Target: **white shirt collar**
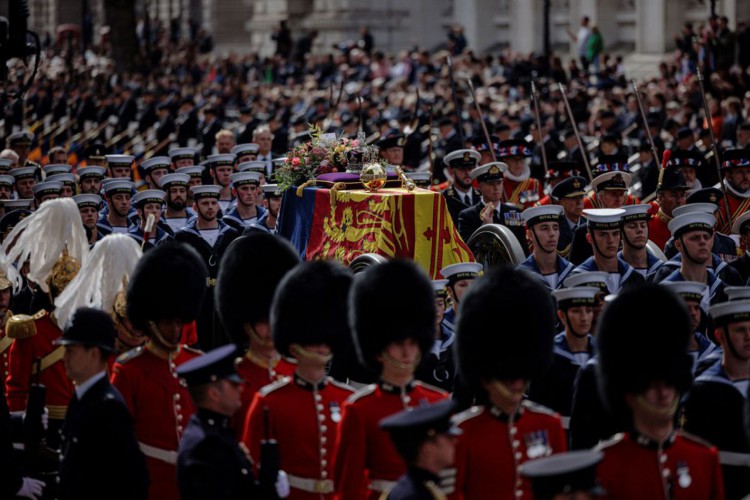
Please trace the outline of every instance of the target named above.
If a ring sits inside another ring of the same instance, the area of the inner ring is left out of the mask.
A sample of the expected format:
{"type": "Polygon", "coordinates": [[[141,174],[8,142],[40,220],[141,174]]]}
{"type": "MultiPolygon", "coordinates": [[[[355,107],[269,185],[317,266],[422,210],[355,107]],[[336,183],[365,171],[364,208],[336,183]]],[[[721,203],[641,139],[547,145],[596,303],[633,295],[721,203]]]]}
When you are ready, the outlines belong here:
{"type": "Polygon", "coordinates": [[[95,384],[100,380],[106,376],[106,371],[102,369],[102,371],[94,375],[87,380],[80,384],[77,384],[75,387],[76,394],[79,400],[80,401],[88,390],[95,384]]]}

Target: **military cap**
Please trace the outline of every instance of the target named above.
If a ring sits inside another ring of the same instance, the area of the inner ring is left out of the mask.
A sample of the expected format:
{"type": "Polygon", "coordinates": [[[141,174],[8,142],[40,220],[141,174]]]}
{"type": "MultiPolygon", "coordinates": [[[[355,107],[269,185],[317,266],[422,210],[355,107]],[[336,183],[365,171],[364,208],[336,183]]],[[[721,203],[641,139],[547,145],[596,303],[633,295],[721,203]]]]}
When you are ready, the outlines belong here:
{"type": "Polygon", "coordinates": [[[481,276],[483,269],[483,265],[476,262],[466,262],[464,263],[458,263],[449,265],[441,269],[440,273],[442,277],[448,280],[449,286],[459,281],[467,279],[476,279],[481,276]]]}
{"type": "Polygon", "coordinates": [[[481,153],[481,152],[490,151],[491,147],[497,154],[498,150],[498,144],[501,142],[499,137],[495,135],[490,135],[490,143],[488,144],[487,140],[483,137],[476,141],[476,150],[481,153]]]}
{"type": "Polygon", "coordinates": [[[380,420],[379,425],[383,430],[387,431],[396,449],[403,458],[410,461],[417,456],[419,448],[424,442],[439,435],[457,436],[462,433],[461,429],[454,425],[451,420],[451,415],[455,411],[456,403],[449,399],[422,405],[415,408],[409,408],[380,420]]]}
{"type": "Polygon", "coordinates": [[[0,201],[5,209],[24,209],[29,208],[33,200],[29,198],[30,199],[16,199],[0,200],[0,201]]]}
{"type": "Polygon", "coordinates": [[[31,203],[32,199],[25,199],[21,200],[0,200],[7,211],[0,219],[0,231],[1,239],[5,239],[8,235],[22,219],[32,214],[32,212],[28,209],[31,203]],[[23,202],[24,206],[18,206],[23,202]]]}
{"type": "Polygon", "coordinates": [[[177,168],[174,173],[184,174],[188,174],[191,178],[201,178],[204,170],[204,167],[200,165],[194,165],[192,166],[188,166],[177,168]]]}
{"type": "Polygon", "coordinates": [[[619,208],[617,209],[584,209],[583,214],[587,219],[588,229],[603,230],[620,229],[622,218],[626,212],[623,209],[619,208]]]}
{"type": "Polygon", "coordinates": [[[726,170],[731,168],[750,167],[750,149],[732,149],[724,152],[723,155],[722,170],[726,170]]]}
{"type": "Polygon", "coordinates": [[[206,265],[196,250],[184,243],[170,239],[146,253],[138,262],[129,282],[126,294],[127,316],[136,328],[151,336],[148,322],[166,319],[179,319],[185,323],[195,320],[199,314],[207,286],[209,274],[206,265]]]}
{"type": "Polygon", "coordinates": [[[160,178],[158,182],[160,187],[165,190],[168,190],[172,186],[179,186],[188,187],[190,179],[190,177],[188,174],[180,173],[169,173],[171,174],[166,174],[160,178]]]}
{"type": "Polygon", "coordinates": [[[90,160],[105,160],[107,155],[105,146],[99,143],[95,143],[88,146],[85,152],[84,157],[90,160]]]}
{"type": "Polygon", "coordinates": [[[681,168],[673,166],[667,166],[659,171],[659,177],[657,187],[657,193],[666,190],[690,190],[681,168]]]}
{"type": "Polygon", "coordinates": [[[714,214],[719,208],[718,204],[710,203],[691,203],[679,207],[675,207],[672,214],[673,218],[690,213],[705,213],[714,214]]]}
{"type": "Polygon", "coordinates": [[[166,194],[164,191],[155,189],[149,189],[137,192],[131,199],[131,204],[137,208],[141,208],[147,204],[152,203],[163,205],[166,194]]]}
{"type": "Polygon", "coordinates": [[[0,185],[12,187],[15,183],[15,178],[11,175],[0,175],[0,185]]]}
{"type": "Polygon", "coordinates": [[[600,137],[600,142],[604,143],[605,142],[617,143],[621,141],[623,139],[622,138],[619,133],[609,132],[607,133],[606,133],[600,137]]]}
{"type": "Polygon", "coordinates": [[[132,194],[135,186],[133,182],[127,179],[113,178],[103,181],[102,187],[105,195],[110,196],[117,194],[132,194]]]}
{"type": "Polygon", "coordinates": [[[279,190],[279,186],[276,184],[266,184],[262,186],[262,190],[265,197],[270,198],[279,198],[283,196],[283,192],[279,190]]]}
{"type": "Polygon", "coordinates": [[[595,176],[591,183],[591,187],[597,192],[601,191],[622,190],[626,190],[630,187],[632,179],[631,175],[627,172],[619,171],[612,171],[608,172],[605,172],[595,176]]]}
{"type": "Polygon", "coordinates": [[[448,279],[439,279],[437,280],[433,280],[431,281],[436,298],[447,298],[447,291],[448,279]]]}
{"type": "Polygon", "coordinates": [[[401,133],[397,131],[394,130],[390,131],[378,141],[377,146],[382,150],[398,147],[403,148],[405,144],[405,136],[401,133]]]}
{"type": "Polygon", "coordinates": [[[273,295],[279,283],[286,273],[300,263],[299,254],[287,240],[268,234],[256,233],[238,238],[229,246],[220,263],[216,288],[216,305],[218,314],[225,329],[232,341],[242,346],[248,342],[248,334],[245,325],[250,325],[269,320],[273,295]],[[251,281],[254,286],[247,286],[251,281]]]}
{"type": "Polygon", "coordinates": [[[704,158],[700,152],[691,150],[672,150],[667,164],[677,167],[687,167],[698,168],[702,166],[704,162],[704,158]]]}
{"type": "Polygon", "coordinates": [[[0,158],[0,172],[7,173],[9,173],[12,167],[13,163],[14,162],[10,159],[6,158],[0,158]]]}
{"type": "Polygon", "coordinates": [[[704,212],[692,212],[673,218],[668,224],[668,228],[674,238],[678,238],[686,233],[699,230],[713,234],[716,218],[712,214],[704,212]]]}
{"type": "Polygon", "coordinates": [[[750,300],[734,300],[713,305],[709,309],[709,313],[717,327],[723,327],[733,323],[744,322],[750,321],[750,300]]]}
{"type": "Polygon", "coordinates": [[[65,328],[62,336],[53,343],[56,345],[82,345],[92,347],[97,347],[109,353],[115,353],[115,339],[116,335],[115,326],[113,321],[109,314],[98,309],[85,307],[81,307],[74,312],[72,319],[69,325],[65,328]]]}
{"type": "Polygon", "coordinates": [[[597,160],[593,166],[593,175],[596,177],[602,174],[610,172],[623,172],[627,173],[629,171],[628,158],[624,155],[602,155],[597,158],[597,160]]]}
{"type": "Polygon", "coordinates": [[[625,224],[630,222],[643,221],[648,221],[652,218],[649,212],[651,209],[651,204],[638,204],[634,205],[627,205],[620,208],[624,212],[621,217],[621,224],[625,224]]]}
{"type": "Polygon", "coordinates": [[[551,456],[525,462],[520,469],[521,475],[530,480],[535,500],[551,500],[560,495],[567,495],[579,492],[588,493],[599,496],[604,492],[597,484],[597,467],[604,457],[602,451],[580,450],[556,454],[551,456]]]}
{"type": "Polygon", "coordinates": [[[300,264],[289,271],[280,282],[276,290],[270,310],[270,324],[275,347],[279,353],[285,356],[294,355],[290,348],[294,344],[298,344],[302,347],[321,344],[329,346],[334,353],[346,346],[349,342],[350,330],[346,315],[348,293],[352,282],[352,276],[342,265],[335,261],[311,261],[300,264]]]}
{"type": "Polygon", "coordinates": [[[587,182],[585,178],[579,176],[575,176],[563,180],[554,186],[551,192],[552,198],[559,200],[565,198],[574,198],[585,195],[586,193],[585,187],[587,182]]]}
{"type": "Polygon", "coordinates": [[[563,207],[558,205],[544,205],[525,209],[521,214],[527,226],[528,227],[545,222],[559,222],[563,211],[563,207]]]}
{"type": "Polygon", "coordinates": [[[454,168],[474,169],[478,164],[482,156],[477,151],[469,149],[459,149],[445,155],[442,162],[447,166],[454,168]]]}
{"type": "Polygon", "coordinates": [[[523,140],[511,139],[499,142],[497,146],[497,155],[498,159],[508,157],[532,157],[532,151],[528,143],[523,140]]]}
{"type": "Polygon", "coordinates": [[[235,161],[235,156],[231,154],[212,154],[207,157],[207,161],[210,168],[214,168],[222,166],[233,166],[235,161]]]}
{"type": "Polygon", "coordinates": [[[75,189],[75,175],[72,173],[60,173],[56,174],[47,176],[46,181],[53,182],[59,182],[64,186],[68,186],[75,189]]]}
{"type": "Polygon", "coordinates": [[[140,165],[144,172],[149,173],[154,170],[164,169],[168,170],[171,164],[170,158],[166,156],[156,156],[142,162],[140,165]]]}
{"type": "Polygon", "coordinates": [[[231,154],[237,155],[237,157],[250,154],[251,155],[257,155],[259,151],[259,145],[254,143],[242,143],[244,144],[239,144],[235,146],[230,150],[231,154]]]}
{"type": "Polygon", "coordinates": [[[202,185],[190,187],[190,191],[193,195],[194,199],[197,200],[205,198],[213,198],[218,200],[220,196],[221,186],[215,185],[202,185]]]}
{"type": "Polygon", "coordinates": [[[33,190],[35,197],[40,198],[47,195],[51,195],[55,194],[60,195],[62,190],[62,183],[58,182],[48,181],[43,182],[39,182],[34,185],[33,190]]]}
{"type": "Polygon", "coordinates": [[[750,228],[750,212],[745,212],[734,220],[731,230],[732,234],[744,235],[750,228]]]}
{"type": "Polygon", "coordinates": [[[89,207],[94,208],[98,211],[101,206],[102,200],[101,196],[95,194],[90,193],[74,195],[73,198],[77,205],[79,209],[89,207]]]}
{"type": "Polygon", "coordinates": [[[580,166],[577,162],[571,161],[559,161],[550,161],[548,165],[547,177],[551,179],[559,179],[570,178],[571,176],[578,175],[578,171],[580,170],[580,166]]]}
{"type": "Polygon", "coordinates": [[[110,167],[117,166],[122,166],[131,167],[135,157],[131,155],[117,154],[110,154],[105,156],[106,159],[110,167]]]}
{"type": "MultiPolygon", "coordinates": [[[[700,302],[708,295],[708,286],[702,283],[691,281],[684,281],[668,282],[666,281],[661,283],[662,284],[687,301],[700,302]]],[[[730,287],[733,288],[745,288],[743,287],[730,287]]]]}
{"type": "Polygon", "coordinates": [[[78,169],[77,173],[79,177],[79,181],[82,181],[87,178],[105,179],[107,168],[100,166],[87,166],[78,169]]]}
{"type": "Polygon", "coordinates": [[[601,292],[600,288],[591,286],[576,287],[557,289],[552,291],[552,295],[556,300],[558,309],[565,310],[573,307],[584,306],[595,306],[597,301],[596,295],[601,292]]]}
{"type": "Polygon", "coordinates": [[[249,185],[253,185],[258,186],[260,183],[260,178],[261,174],[257,172],[253,171],[245,171],[243,172],[237,172],[230,175],[231,183],[232,187],[236,188],[240,186],[249,185]]]}
{"type": "MultiPolygon", "coordinates": [[[[639,286],[623,289],[607,306],[597,322],[598,378],[599,391],[607,407],[622,424],[628,425],[632,414],[625,401],[625,394],[640,394],[647,390],[650,384],[657,381],[662,381],[675,387],[678,392],[683,393],[689,388],[692,380],[693,361],[687,350],[692,331],[686,304],[674,292],[663,286],[648,283],[639,286]],[[649,339],[648,350],[633,340],[633,331],[639,331],[639,337],[649,339]],[[649,317],[647,323],[641,320],[649,317]]],[[[675,410],[679,399],[675,403],[675,410]]]]}
{"type": "Polygon", "coordinates": [[[689,137],[693,137],[693,132],[691,128],[686,126],[678,129],[676,136],[676,140],[681,140],[689,137]]]}
{"type": "Polygon", "coordinates": [[[189,360],[182,364],[175,370],[178,376],[184,380],[188,387],[194,387],[216,382],[220,380],[228,380],[237,384],[241,384],[245,381],[238,374],[236,369],[237,347],[233,344],[228,344],[214,349],[200,356],[189,360]]]}
{"type": "Polygon", "coordinates": [[[20,146],[30,146],[35,136],[33,133],[27,130],[23,130],[9,135],[7,138],[7,144],[9,148],[20,146]]]}
{"type": "Polygon", "coordinates": [[[608,273],[599,271],[591,271],[589,272],[584,272],[572,274],[568,278],[564,280],[564,286],[568,288],[584,286],[591,286],[599,288],[602,292],[608,292],[608,287],[607,283],[608,277],[608,273]]]}
{"type": "Polygon", "coordinates": [[[168,155],[173,163],[180,160],[189,159],[194,160],[197,152],[196,148],[184,147],[179,148],[173,148],[168,151],[168,155]]]}
{"type": "Polygon", "coordinates": [[[434,325],[436,310],[433,288],[427,275],[415,262],[396,259],[371,267],[356,275],[352,288],[349,301],[349,319],[352,329],[353,339],[361,365],[376,372],[380,372],[380,362],[376,359],[390,343],[413,338],[420,346],[420,352],[424,354],[428,352],[434,341],[434,325]]]}
{"type": "Polygon", "coordinates": [[[417,187],[424,188],[426,189],[430,187],[432,175],[429,171],[421,172],[413,172],[405,172],[405,174],[408,178],[412,180],[417,187]]]}
{"type": "Polygon", "coordinates": [[[49,164],[45,166],[44,165],[43,169],[45,176],[47,176],[64,173],[69,173],[73,170],[71,166],[67,164],[49,164]]]}
{"type": "Polygon", "coordinates": [[[14,176],[16,182],[26,179],[35,179],[36,169],[35,167],[21,167],[10,170],[10,174],[14,176]]]}
{"type": "Polygon", "coordinates": [[[544,373],[553,361],[553,339],[555,334],[556,312],[552,299],[545,286],[526,271],[505,266],[490,268],[480,279],[474,282],[462,300],[457,326],[457,356],[459,373],[472,389],[483,392],[480,380],[526,379],[532,380],[544,373]],[[503,318],[503,328],[490,329],[498,318],[503,318]]]}
{"type": "MultiPolygon", "coordinates": [[[[724,291],[729,301],[741,300],[750,299],[750,286],[732,286],[724,288],[724,291]]],[[[703,284],[707,291],[708,286],[703,284]]]]}
{"type": "Polygon", "coordinates": [[[478,167],[472,170],[470,174],[472,179],[476,180],[478,182],[490,182],[504,179],[504,174],[508,168],[507,164],[500,162],[491,162],[478,167]]]}
{"type": "Polygon", "coordinates": [[[237,167],[237,172],[245,172],[249,171],[258,172],[265,175],[266,169],[266,161],[247,161],[240,163],[237,167]]]}

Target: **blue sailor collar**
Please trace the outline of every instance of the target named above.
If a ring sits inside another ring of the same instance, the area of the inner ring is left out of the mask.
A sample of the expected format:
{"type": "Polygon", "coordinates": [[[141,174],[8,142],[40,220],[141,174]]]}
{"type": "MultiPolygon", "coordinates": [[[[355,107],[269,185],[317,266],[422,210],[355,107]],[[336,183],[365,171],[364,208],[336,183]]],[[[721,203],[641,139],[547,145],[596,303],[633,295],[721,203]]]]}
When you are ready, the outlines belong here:
{"type": "Polygon", "coordinates": [[[744,400],[748,396],[738,389],[727,375],[719,358],[718,360],[710,366],[699,376],[695,380],[696,383],[701,382],[710,382],[722,384],[730,386],[737,391],[737,393],[741,395],[744,400]]]}
{"type": "MultiPolygon", "coordinates": [[[[565,332],[561,332],[554,337],[554,353],[569,360],[574,364],[579,364],[575,354],[571,351],[565,336],[565,332]]],[[[593,357],[595,348],[594,339],[590,333],[587,337],[588,337],[587,353],[593,357]]]]}
{"type": "MultiPolygon", "coordinates": [[[[556,288],[561,288],[564,280],[575,268],[573,264],[559,255],[557,255],[557,260],[556,267],[558,275],[558,284],[556,288]]],[[[549,286],[538,267],[533,255],[529,255],[519,266],[539,277],[545,285],[549,286]]]]}

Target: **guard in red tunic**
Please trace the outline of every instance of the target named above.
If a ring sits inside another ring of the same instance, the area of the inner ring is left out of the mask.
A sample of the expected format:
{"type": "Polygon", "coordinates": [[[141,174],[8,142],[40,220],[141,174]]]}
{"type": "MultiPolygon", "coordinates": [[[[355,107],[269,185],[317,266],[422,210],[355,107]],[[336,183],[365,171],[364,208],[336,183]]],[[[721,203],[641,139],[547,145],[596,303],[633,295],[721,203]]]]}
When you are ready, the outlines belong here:
{"type": "Polygon", "coordinates": [[[294,365],[279,355],[273,344],[269,320],[272,299],[278,284],[287,272],[300,262],[297,251],[284,239],[269,234],[255,233],[238,239],[230,245],[220,265],[216,293],[217,311],[221,319],[224,329],[235,344],[247,347],[236,368],[244,382],[244,388],[241,395],[242,405],[230,420],[238,438],[242,437],[247,412],[255,395],[262,387],[294,372],[294,365]]]}
{"type": "Polygon", "coordinates": [[[544,195],[542,183],[537,179],[531,177],[531,172],[527,159],[533,155],[528,142],[521,140],[505,140],[498,144],[497,161],[503,162],[508,165],[503,184],[504,194],[503,202],[515,206],[521,210],[534,206],[544,195]]]}
{"type": "Polygon", "coordinates": [[[127,315],[134,328],[142,332],[150,338],[146,345],[122,354],[115,365],[111,383],[119,390],[133,417],[135,435],[145,456],[150,478],[149,498],[155,500],[179,498],[176,476],[177,450],[185,427],[195,409],[187,388],[180,384],[175,368],[182,363],[199,355],[198,351],[181,346],[183,325],[195,319],[200,310],[200,304],[206,289],[207,269],[197,252],[183,243],[168,241],[147,253],[139,262],[129,283],[127,294],[127,315]]]}
{"type": "Polygon", "coordinates": [[[281,470],[285,471],[290,485],[289,499],[310,499],[333,498],[334,488],[331,459],[344,401],[355,392],[353,388],[337,382],[326,376],[326,368],[334,353],[350,336],[346,314],[341,313],[346,310],[351,276],[342,266],[328,262],[309,262],[289,272],[280,285],[271,312],[271,328],[275,345],[281,354],[295,358],[297,365],[295,373],[261,389],[255,396],[246,420],[243,437],[253,459],[263,467],[261,452],[263,440],[274,439],[278,444],[281,470]],[[325,297],[325,301],[312,301],[309,297],[325,297]]]}
{"type": "Polygon", "coordinates": [[[675,430],[674,417],[682,394],[691,386],[693,361],[688,352],[688,343],[692,332],[687,310],[681,300],[671,291],[658,285],[650,284],[622,291],[605,309],[597,333],[600,376],[597,380],[609,411],[629,430],[598,446],[605,456],[598,470],[599,481],[611,500],[640,498],[672,500],[691,499],[719,500],[724,498],[722,474],[716,448],[697,438],[675,430]],[[649,339],[645,344],[633,341],[634,330],[640,338],[649,339]]]}
{"type": "MultiPolygon", "coordinates": [[[[735,220],[750,209],[750,174],[750,149],[732,149],[724,152],[721,171],[724,175],[723,185],[731,213],[731,221],[735,220]]],[[[731,223],[727,215],[726,206],[723,201],[720,206],[718,231],[725,234],[731,234],[731,223]]]]}
{"type": "Polygon", "coordinates": [[[422,354],[428,351],[433,344],[436,312],[432,285],[425,273],[414,262],[395,260],[372,267],[356,278],[350,294],[350,315],[356,349],[362,364],[380,375],[378,383],[366,386],[350,397],[344,405],[334,454],[334,480],[337,499],[376,499],[391,488],[408,469],[387,434],[378,424],[383,418],[411,407],[445,398],[447,393],[413,380],[413,375],[422,354]]]}
{"type": "Polygon", "coordinates": [[[455,490],[450,498],[459,499],[494,498],[504,500],[533,498],[529,482],[520,475],[520,467],[526,461],[566,451],[566,435],[559,415],[548,409],[524,399],[524,394],[530,381],[540,376],[552,364],[556,317],[553,302],[545,286],[523,270],[499,267],[492,269],[477,281],[464,299],[458,322],[457,348],[459,371],[476,394],[478,405],[454,417],[463,434],[457,439],[455,490]],[[502,328],[491,328],[501,318],[502,328]]]}
{"type": "Polygon", "coordinates": [[[649,239],[663,250],[671,237],[671,232],[667,226],[673,217],[673,209],[685,205],[689,188],[682,169],[674,166],[668,166],[664,169],[660,170],[656,194],[656,201],[651,203],[653,216],[649,223],[649,239]]]}

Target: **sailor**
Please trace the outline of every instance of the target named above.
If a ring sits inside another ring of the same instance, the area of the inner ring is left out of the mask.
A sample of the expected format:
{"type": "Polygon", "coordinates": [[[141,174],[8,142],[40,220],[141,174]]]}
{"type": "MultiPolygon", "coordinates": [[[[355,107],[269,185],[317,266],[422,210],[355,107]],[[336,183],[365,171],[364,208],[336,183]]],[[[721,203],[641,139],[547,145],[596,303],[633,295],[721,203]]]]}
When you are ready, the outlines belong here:
{"type": "Polygon", "coordinates": [[[223,213],[222,221],[234,228],[240,233],[251,224],[256,223],[259,219],[265,215],[266,209],[258,203],[260,191],[260,174],[256,172],[245,171],[234,173],[230,175],[232,190],[236,202],[234,207],[223,213]]]}
{"type": "Polygon", "coordinates": [[[130,227],[128,234],[136,240],[144,251],[148,251],[170,238],[170,235],[159,226],[164,204],[165,192],[159,189],[147,189],[136,193],[131,199],[132,205],[137,209],[139,225],[130,227]],[[149,217],[153,216],[151,224],[149,224],[149,217]]]}
{"type": "Polygon", "coordinates": [[[103,183],[103,188],[107,205],[107,214],[102,213],[97,223],[98,231],[104,236],[113,232],[122,233],[126,233],[130,231],[131,224],[128,217],[131,212],[131,197],[134,190],[134,185],[130,180],[117,178],[107,181],[103,183]]]}
{"type": "Polygon", "coordinates": [[[649,280],[664,262],[648,251],[647,244],[649,240],[648,222],[651,218],[649,212],[651,207],[645,203],[636,205],[626,205],[621,208],[626,212],[622,215],[621,224],[622,249],[618,254],[618,258],[624,261],[645,278],[649,280]]]}
{"type": "Polygon", "coordinates": [[[190,181],[190,175],[182,173],[173,173],[162,176],[159,180],[160,188],[166,193],[165,200],[165,209],[161,219],[166,224],[170,227],[173,233],[186,226],[191,219],[195,217],[195,213],[188,206],[188,192],[190,181]]]}
{"type": "Polygon", "coordinates": [[[449,280],[432,280],[435,297],[436,314],[435,323],[435,335],[433,344],[429,352],[423,354],[423,358],[416,371],[415,378],[426,383],[449,392],[453,392],[453,383],[456,372],[453,347],[455,340],[455,333],[444,326],[443,321],[447,306],[448,294],[447,285],[449,280]]]}
{"type": "Polygon", "coordinates": [[[566,223],[563,219],[563,207],[556,205],[545,205],[543,206],[527,208],[522,214],[524,220],[526,224],[526,240],[532,244],[532,254],[518,266],[528,271],[539,278],[551,290],[559,288],[567,276],[573,271],[574,267],[571,263],[559,255],[557,251],[560,233],[560,225],[566,223]]]}
{"type": "Polygon", "coordinates": [[[442,269],[440,273],[443,278],[448,280],[445,286],[451,304],[445,312],[441,325],[450,332],[455,332],[455,324],[457,316],[463,297],[475,279],[481,275],[483,268],[482,264],[472,262],[462,263],[452,264],[442,269]]]}
{"type": "Polygon", "coordinates": [[[166,156],[157,156],[141,162],[140,166],[143,171],[146,184],[146,189],[156,190],[160,189],[160,178],[169,173],[169,171],[171,164],[170,158],[166,156]]]}

